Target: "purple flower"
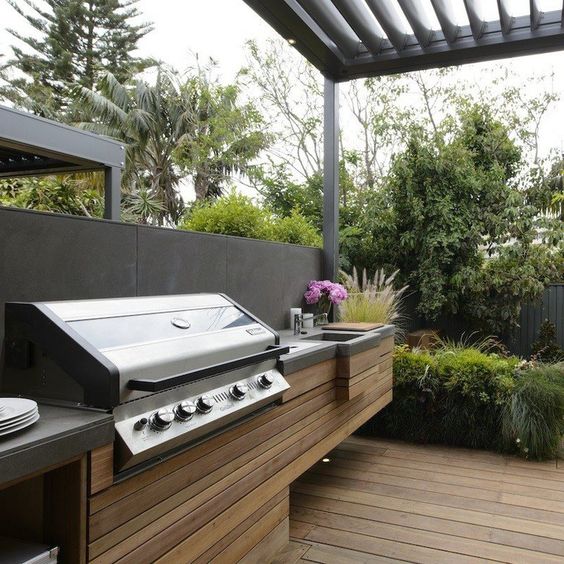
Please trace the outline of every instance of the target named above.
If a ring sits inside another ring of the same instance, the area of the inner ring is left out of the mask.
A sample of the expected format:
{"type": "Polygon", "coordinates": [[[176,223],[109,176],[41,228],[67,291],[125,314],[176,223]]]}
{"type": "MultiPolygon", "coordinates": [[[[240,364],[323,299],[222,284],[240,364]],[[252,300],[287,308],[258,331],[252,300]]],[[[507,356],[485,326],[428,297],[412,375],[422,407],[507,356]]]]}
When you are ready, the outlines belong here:
{"type": "Polygon", "coordinates": [[[316,287],[312,287],[312,288],[305,292],[304,296],[307,304],[313,304],[318,302],[321,297],[321,291],[320,289],[316,287]]]}
{"type": "Polygon", "coordinates": [[[309,282],[304,296],[306,303],[311,304],[318,303],[323,298],[325,298],[333,304],[339,304],[347,298],[348,294],[345,288],[340,284],[332,282],[329,280],[322,280],[320,281],[314,280],[309,282]]]}

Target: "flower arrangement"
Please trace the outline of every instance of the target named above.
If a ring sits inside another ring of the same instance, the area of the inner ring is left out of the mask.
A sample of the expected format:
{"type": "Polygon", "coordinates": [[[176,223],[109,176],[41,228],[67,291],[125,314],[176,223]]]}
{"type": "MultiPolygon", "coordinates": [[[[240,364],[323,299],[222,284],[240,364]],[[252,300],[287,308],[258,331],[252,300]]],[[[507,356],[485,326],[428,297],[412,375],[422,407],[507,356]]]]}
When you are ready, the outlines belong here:
{"type": "Polygon", "coordinates": [[[304,297],[308,305],[318,304],[318,308],[321,313],[328,313],[333,304],[337,305],[343,302],[348,296],[347,290],[341,284],[332,282],[328,280],[314,280],[309,282],[304,297]]]}

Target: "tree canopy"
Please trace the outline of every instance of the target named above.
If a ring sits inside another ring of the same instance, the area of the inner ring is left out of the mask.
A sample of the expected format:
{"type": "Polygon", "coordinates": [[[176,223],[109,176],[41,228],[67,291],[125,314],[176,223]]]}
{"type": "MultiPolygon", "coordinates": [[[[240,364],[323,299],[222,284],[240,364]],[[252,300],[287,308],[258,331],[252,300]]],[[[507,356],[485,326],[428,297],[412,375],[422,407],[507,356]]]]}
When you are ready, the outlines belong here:
{"type": "Polygon", "coordinates": [[[5,0],[26,21],[33,34],[27,35],[14,29],[8,31],[23,47],[16,43],[11,46],[13,57],[5,63],[5,67],[15,72],[6,86],[0,88],[0,97],[10,101],[19,107],[30,110],[41,115],[60,119],[70,112],[69,86],[77,84],[92,89],[107,68],[122,82],[150,65],[150,61],[140,59],[134,55],[139,40],[153,29],[149,23],[136,23],[140,15],[136,5],[138,0],[46,0],[43,7],[30,0],[5,0]]]}

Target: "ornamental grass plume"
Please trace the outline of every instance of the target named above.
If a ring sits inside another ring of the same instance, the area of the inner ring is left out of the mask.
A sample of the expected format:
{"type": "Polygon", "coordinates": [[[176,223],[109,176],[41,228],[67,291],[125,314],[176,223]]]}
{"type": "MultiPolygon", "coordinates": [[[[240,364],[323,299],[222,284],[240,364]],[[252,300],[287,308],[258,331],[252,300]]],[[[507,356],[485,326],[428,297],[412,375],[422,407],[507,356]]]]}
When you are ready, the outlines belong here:
{"type": "Polygon", "coordinates": [[[352,275],[341,272],[342,277],[349,294],[349,298],[339,309],[339,317],[342,322],[365,322],[389,324],[394,324],[400,327],[404,318],[401,312],[401,300],[408,288],[407,285],[397,290],[394,287],[394,281],[399,271],[397,269],[391,276],[386,276],[383,269],[377,270],[372,280],[368,277],[365,269],[360,280],[356,268],[353,268],[352,275]]]}

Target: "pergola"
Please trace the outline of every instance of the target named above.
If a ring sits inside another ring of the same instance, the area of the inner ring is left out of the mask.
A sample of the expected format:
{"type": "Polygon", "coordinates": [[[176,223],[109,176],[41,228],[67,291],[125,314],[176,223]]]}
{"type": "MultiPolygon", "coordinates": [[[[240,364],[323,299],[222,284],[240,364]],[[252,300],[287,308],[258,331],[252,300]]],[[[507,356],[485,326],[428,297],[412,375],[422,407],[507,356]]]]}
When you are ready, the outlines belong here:
{"type": "Polygon", "coordinates": [[[125,148],[120,142],[7,107],[0,106],[0,178],[33,175],[44,175],[68,172],[103,170],[105,174],[105,202],[104,217],[108,219],[120,220],[120,191],[121,173],[125,159],[125,148]]]}
{"type": "Polygon", "coordinates": [[[338,141],[339,119],[339,102],[338,83],[352,79],[398,73],[554,51],[564,49],[563,4],[560,0],[446,0],[243,0],[324,74],[324,217],[323,224],[325,277],[335,280],[338,272],[339,240],[339,152],[338,141]]]}

